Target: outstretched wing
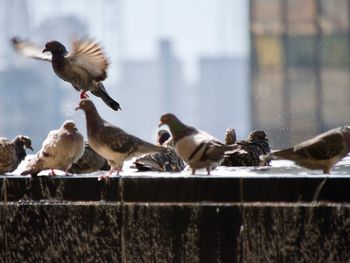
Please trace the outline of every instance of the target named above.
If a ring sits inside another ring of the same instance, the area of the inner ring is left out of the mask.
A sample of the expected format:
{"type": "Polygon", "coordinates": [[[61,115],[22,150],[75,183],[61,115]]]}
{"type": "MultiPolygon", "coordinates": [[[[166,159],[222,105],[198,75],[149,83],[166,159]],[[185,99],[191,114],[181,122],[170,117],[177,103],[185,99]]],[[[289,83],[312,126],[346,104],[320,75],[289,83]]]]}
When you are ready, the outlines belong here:
{"type": "Polygon", "coordinates": [[[23,40],[17,37],[12,37],[11,42],[15,50],[22,55],[26,57],[42,60],[49,61],[51,61],[51,54],[47,53],[42,53],[42,49],[41,49],[29,41],[23,40]]]}
{"type": "Polygon", "coordinates": [[[71,63],[83,68],[93,77],[95,81],[100,81],[104,80],[107,76],[106,70],[107,70],[109,64],[108,60],[99,44],[91,39],[79,39],[81,40],[75,39],[77,40],[73,40],[71,53],[66,57],[71,63]]]}

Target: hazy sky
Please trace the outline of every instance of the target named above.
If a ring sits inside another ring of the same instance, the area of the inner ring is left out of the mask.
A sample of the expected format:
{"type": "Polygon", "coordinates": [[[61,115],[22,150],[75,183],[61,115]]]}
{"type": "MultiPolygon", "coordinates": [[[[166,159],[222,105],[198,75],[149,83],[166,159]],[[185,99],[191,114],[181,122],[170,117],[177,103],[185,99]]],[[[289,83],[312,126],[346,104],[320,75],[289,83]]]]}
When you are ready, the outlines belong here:
{"type": "Polygon", "coordinates": [[[157,52],[157,43],[160,38],[168,38],[173,40],[175,52],[185,63],[185,73],[192,81],[196,76],[196,65],[198,56],[207,56],[230,55],[247,56],[249,51],[248,36],[248,1],[244,0],[122,0],[112,0],[94,1],[82,0],[78,1],[64,0],[49,1],[45,0],[33,0],[34,24],[38,25],[45,19],[58,13],[78,15],[89,27],[91,35],[98,39],[105,45],[108,52],[116,52],[113,56],[123,59],[128,58],[150,58],[155,56],[157,52]],[[106,19],[111,19],[111,27],[103,28],[100,22],[106,19]],[[109,34],[115,34],[116,38],[111,38],[109,34]],[[118,43],[112,43],[113,39],[118,39],[118,43]],[[118,50],[113,49],[117,44],[118,50]]]}

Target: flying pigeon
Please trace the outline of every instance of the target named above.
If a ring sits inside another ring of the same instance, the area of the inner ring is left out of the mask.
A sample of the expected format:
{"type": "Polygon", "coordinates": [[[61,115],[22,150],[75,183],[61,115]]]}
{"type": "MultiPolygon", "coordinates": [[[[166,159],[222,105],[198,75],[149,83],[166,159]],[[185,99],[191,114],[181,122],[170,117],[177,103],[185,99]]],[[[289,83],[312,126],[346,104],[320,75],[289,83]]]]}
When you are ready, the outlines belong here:
{"type": "Polygon", "coordinates": [[[101,170],[105,171],[110,169],[110,168],[106,159],[101,156],[94,151],[86,141],[85,143],[85,147],[83,156],[75,163],[72,166],[67,172],[75,174],[90,173],[101,170]]]}
{"type": "Polygon", "coordinates": [[[0,174],[8,173],[9,172],[13,172],[18,166],[26,157],[26,149],[34,150],[31,145],[31,140],[28,136],[18,135],[14,140],[10,141],[8,138],[0,137],[0,174]]]}
{"type": "MultiPolygon", "coordinates": [[[[140,157],[134,161],[135,168],[141,171],[147,171],[170,172],[179,172],[184,169],[185,165],[183,161],[176,153],[172,146],[168,146],[169,151],[165,153],[154,153],[145,155],[140,157]]],[[[169,142],[170,136],[169,132],[165,130],[159,130],[157,138],[157,145],[165,145],[169,142]]]]}
{"type": "Polygon", "coordinates": [[[204,168],[207,170],[209,176],[211,169],[222,162],[226,154],[233,149],[231,146],[222,144],[218,139],[203,131],[198,130],[193,127],[183,124],[174,114],[168,113],[160,117],[160,125],[168,125],[171,133],[177,154],[189,165],[192,170],[192,174],[195,174],[196,170],[204,168]]]}
{"type": "Polygon", "coordinates": [[[127,133],[120,128],[109,123],[101,118],[97,111],[92,101],[84,99],[80,102],[76,110],[80,109],[85,112],[88,137],[88,141],[92,149],[105,158],[106,158],[111,167],[108,175],[112,175],[113,171],[117,171],[117,176],[122,170],[124,160],[144,154],[152,152],[168,152],[167,148],[161,146],[157,146],[147,142],[127,133]]]}
{"type": "MultiPolygon", "coordinates": [[[[270,148],[266,133],[261,130],[253,130],[248,136],[247,140],[241,140],[236,142],[232,145],[235,149],[230,155],[226,157],[222,164],[224,166],[264,166],[269,164],[268,160],[267,162],[260,159],[260,155],[265,155],[271,152],[270,148]]],[[[226,131],[225,142],[232,142],[232,135],[226,131]]]]}
{"type": "Polygon", "coordinates": [[[350,150],[350,126],[346,126],[332,129],[313,138],[303,142],[293,147],[287,149],[274,151],[267,155],[261,158],[265,160],[278,159],[284,159],[294,161],[298,165],[310,169],[322,169],[324,174],[329,174],[332,166],[348,154],[350,150]]]}
{"type": "Polygon", "coordinates": [[[68,170],[74,162],[75,163],[83,155],[84,149],[84,141],[83,137],[79,132],[76,127],[75,122],[68,120],[63,123],[59,130],[50,131],[47,137],[44,141],[40,150],[35,157],[30,160],[21,175],[36,175],[43,170],[51,169],[51,175],[56,175],[53,169],[64,170],[68,175],[68,170]]]}
{"type": "Polygon", "coordinates": [[[16,51],[27,57],[29,57],[41,60],[51,61],[52,66],[54,71],[58,77],[70,83],[76,90],[81,92],[80,97],[81,99],[89,97],[85,92],[89,91],[96,96],[101,98],[109,107],[116,111],[121,109],[119,103],[112,99],[107,92],[102,82],[107,77],[107,73],[106,73],[109,63],[102,49],[98,43],[90,39],[73,40],[72,45],[72,52],[68,54],[68,52],[63,44],[57,41],[51,41],[46,43],[43,51],[30,42],[14,37],[12,39],[12,43],[16,51]]]}

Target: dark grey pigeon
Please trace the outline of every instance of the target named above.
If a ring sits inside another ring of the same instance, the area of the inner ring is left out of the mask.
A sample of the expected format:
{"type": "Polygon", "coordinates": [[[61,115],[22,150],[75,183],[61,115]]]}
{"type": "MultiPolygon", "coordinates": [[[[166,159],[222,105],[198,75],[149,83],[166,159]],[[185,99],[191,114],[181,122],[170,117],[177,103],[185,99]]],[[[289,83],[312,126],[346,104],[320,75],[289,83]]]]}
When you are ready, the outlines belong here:
{"type": "Polygon", "coordinates": [[[33,44],[15,37],[12,40],[13,47],[24,56],[42,60],[51,61],[53,69],[57,76],[65,81],[69,82],[77,91],[80,91],[80,98],[83,99],[89,96],[85,93],[89,91],[96,96],[101,98],[110,108],[117,111],[120,107],[119,103],[112,99],[107,92],[102,82],[107,76],[106,72],[109,64],[108,60],[99,44],[91,39],[86,39],[74,40],[72,43],[72,52],[68,54],[68,52],[63,44],[57,41],[53,41],[47,42],[43,51],[33,44]],[[46,53],[48,52],[52,55],[46,53]]]}
{"type": "Polygon", "coordinates": [[[26,149],[34,150],[31,145],[31,140],[28,136],[19,135],[12,141],[4,137],[0,137],[0,174],[8,173],[9,172],[13,172],[18,166],[26,157],[26,149]]]}
{"type": "MultiPolygon", "coordinates": [[[[169,151],[165,153],[154,153],[145,155],[138,158],[134,161],[135,168],[141,171],[146,171],[169,172],[179,172],[184,169],[185,165],[182,159],[178,156],[173,148],[169,145],[168,147],[169,151]]],[[[169,143],[170,136],[169,132],[165,130],[159,130],[157,138],[157,145],[163,145],[169,143]]]]}
{"type": "Polygon", "coordinates": [[[310,169],[322,169],[324,174],[329,174],[331,167],[347,155],[350,150],[350,126],[345,126],[330,130],[295,146],[287,149],[274,151],[267,155],[262,157],[263,160],[280,159],[284,159],[294,161],[298,165],[310,169]]]}
{"type": "Polygon", "coordinates": [[[218,139],[203,131],[197,130],[196,128],[184,124],[173,114],[168,113],[160,117],[160,125],[168,125],[171,133],[177,154],[189,165],[192,170],[192,174],[195,174],[196,170],[205,168],[209,176],[211,170],[222,162],[225,156],[232,148],[231,146],[222,144],[218,139]]]}
{"type": "Polygon", "coordinates": [[[77,174],[90,173],[102,170],[103,171],[108,171],[110,168],[106,159],[95,152],[86,141],[85,143],[85,147],[83,156],[75,163],[72,166],[68,171],[70,173],[77,174]]]}
{"type": "MultiPolygon", "coordinates": [[[[222,164],[224,166],[264,166],[269,164],[269,161],[264,161],[260,159],[260,156],[270,153],[270,148],[266,133],[261,130],[253,130],[248,136],[247,140],[236,141],[232,146],[236,149],[226,157],[222,164]]],[[[226,137],[232,137],[231,134],[226,132],[226,136],[225,141],[231,142],[232,139],[226,137]]]]}
{"type": "Polygon", "coordinates": [[[82,100],[76,110],[80,109],[85,112],[87,129],[88,141],[92,149],[105,158],[106,158],[111,167],[110,170],[109,175],[111,175],[113,171],[117,171],[117,176],[122,170],[124,161],[150,152],[167,152],[168,150],[164,147],[151,144],[125,132],[125,131],[118,127],[111,124],[100,117],[95,106],[91,100],[82,100]]]}

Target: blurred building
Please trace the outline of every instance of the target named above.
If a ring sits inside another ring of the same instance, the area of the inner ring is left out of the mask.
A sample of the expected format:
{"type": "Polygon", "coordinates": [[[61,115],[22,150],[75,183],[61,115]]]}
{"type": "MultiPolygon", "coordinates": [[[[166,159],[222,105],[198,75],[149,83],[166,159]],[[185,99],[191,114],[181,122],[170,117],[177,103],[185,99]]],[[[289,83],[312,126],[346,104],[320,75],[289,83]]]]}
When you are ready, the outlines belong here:
{"type": "Polygon", "coordinates": [[[232,127],[236,129],[237,134],[245,137],[248,133],[251,125],[250,124],[249,94],[248,89],[249,85],[248,80],[248,59],[228,56],[221,56],[217,57],[211,57],[201,58],[199,64],[199,81],[196,95],[193,100],[197,102],[198,120],[198,124],[201,129],[208,131],[220,139],[223,139],[225,132],[228,127],[232,127]]]}
{"type": "Polygon", "coordinates": [[[272,139],[273,147],[282,147],[302,141],[330,128],[349,124],[350,99],[349,44],[350,37],[349,22],[349,12],[350,8],[348,0],[250,0],[251,60],[251,95],[253,128],[265,128],[272,139]]]}

